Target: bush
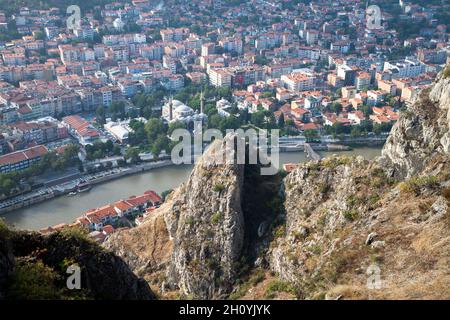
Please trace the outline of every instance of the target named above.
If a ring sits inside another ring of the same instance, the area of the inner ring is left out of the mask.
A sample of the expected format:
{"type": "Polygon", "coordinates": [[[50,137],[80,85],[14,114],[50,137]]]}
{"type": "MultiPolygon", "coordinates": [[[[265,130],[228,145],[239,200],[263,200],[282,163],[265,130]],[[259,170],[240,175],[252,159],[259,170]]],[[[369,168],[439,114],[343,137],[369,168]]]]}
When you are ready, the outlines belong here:
{"type": "Polygon", "coordinates": [[[64,228],[59,232],[63,237],[68,238],[73,238],[84,241],[92,241],[92,240],[88,235],[88,230],[82,227],[71,227],[67,226],[69,227],[64,228]]]}
{"type": "Polygon", "coordinates": [[[257,269],[250,277],[247,281],[241,284],[237,287],[236,291],[230,294],[229,299],[232,300],[236,300],[244,296],[252,286],[255,286],[261,282],[265,280],[265,274],[264,270],[260,269],[257,269]]]}
{"type": "Polygon", "coordinates": [[[211,220],[211,221],[213,224],[217,224],[220,220],[221,218],[221,214],[220,212],[216,212],[216,213],[212,215],[211,220]]]}
{"type": "Polygon", "coordinates": [[[286,231],[284,225],[282,225],[278,226],[275,230],[274,228],[273,235],[274,239],[277,239],[284,236],[286,231]]]}
{"type": "Polygon", "coordinates": [[[224,190],[225,188],[225,186],[223,184],[219,183],[215,184],[215,185],[213,189],[216,192],[220,192],[224,190]]]}
{"type": "Polygon", "coordinates": [[[264,270],[260,269],[257,269],[254,274],[250,277],[249,282],[251,284],[254,286],[263,281],[264,281],[265,277],[265,273],[264,270]]]}
{"type": "Polygon", "coordinates": [[[347,210],[343,212],[344,218],[349,221],[355,221],[359,216],[358,211],[354,210],[347,210]]]}
{"type": "Polygon", "coordinates": [[[321,247],[318,245],[311,245],[307,247],[306,250],[315,255],[320,254],[322,251],[321,247]]]}
{"type": "Polygon", "coordinates": [[[161,193],[161,198],[164,200],[162,201],[166,201],[167,197],[173,192],[173,189],[170,189],[166,190],[161,193]]]}
{"type": "Polygon", "coordinates": [[[448,65],[444,71],[443,75],[444,79],[446,79],[450,77],[450,65],[448,65]]]}
{"type": "Polygon", "coordinates": [[[54,270],[45,265],[40,261],[35,262],[25,261],[20,261],[16,264],[14,273],[12,277],[12,283],[9,289],[9,298],[12,299],[26,300],[47,299],[58,299],[60,296],[56,288],[56,284],[58,277],[54,270]]]}
{"type": "Polygon", "coordinates": [[[352,162],[352,158],[347,156],[337,157],[332,156],[323,160],[322,159],[322,164],[325,168],[334,169],[341,165],[346,165],[352,162]]]}
{"type": "Polygon", "coordinates": [[[404,193],[410,193],[419,194],[422,188],[431,188],[437,186],[439,182],[439,179],[435,176],[426,176],[422,177],[413,177],[410,179],[406,181],[402,182],[398,185],[399,190],[404,193]]]}
{"type": "Polygon", "coordinates": [[[296,290],[294,286],[287,282],[279,280],[274,280],[269,283],[269,284],[266,290],[265,297],[268,299],[272,299],[274,298],[276,293],[279,292],[283,292],[291,294],[296,296],[296,290]]]}

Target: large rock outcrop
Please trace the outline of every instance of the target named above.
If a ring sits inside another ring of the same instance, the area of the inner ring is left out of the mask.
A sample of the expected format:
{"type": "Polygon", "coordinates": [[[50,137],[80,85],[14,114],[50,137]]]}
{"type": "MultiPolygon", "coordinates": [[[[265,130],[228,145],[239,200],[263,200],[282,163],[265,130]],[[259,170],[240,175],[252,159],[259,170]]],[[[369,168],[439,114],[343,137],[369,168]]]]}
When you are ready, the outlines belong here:
{"type": "Polygon", "coordinates": [[[386,166],[390,175],[399,178],[408,178],[422,171],[437,154],[448,154],[450,151],[450,139],[449,135],[450,119],[450,78],[442,78],[430,89],[423,91],[420,96],[402,115],[394,126],[382,152],[381,163],[386,166]]]}
{"type": "Polygon", "coordinates": [[[123,257],[137,273],[146,277],[151,283],[162,284],[163,290],[179,289],[182,294],[198,298],[222,298],[230,291],[235,278],[235,270],[234,265],[240,257],[242,251],[244,238],[244,217],[241,206],[241,196],[244,179],[244,165],[234,164],[226,164],[220,165],[211,160],[210,157],[225,154],[225,141],[217,141],[211,145],[202,158],[196,165],[187,181],[171,194],[165,203],[146,221],[139,227],[116,234],[109,239],[105,245],[123,257]],[[159,277],[154,277],[157,271],[159,277]]]}

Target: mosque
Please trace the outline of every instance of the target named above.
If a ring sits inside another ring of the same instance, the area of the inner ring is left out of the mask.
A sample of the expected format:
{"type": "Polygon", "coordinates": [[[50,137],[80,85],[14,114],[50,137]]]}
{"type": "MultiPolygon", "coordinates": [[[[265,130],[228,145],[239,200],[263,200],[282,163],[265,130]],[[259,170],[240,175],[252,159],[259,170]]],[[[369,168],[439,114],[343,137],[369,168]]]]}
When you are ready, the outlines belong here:
{"type": "Polygon", "coordinates": [[[202,93],[200,113],[194,110],[180,101],[178,100],[173,100],[172,96],[168,100],[164,105],[162,109],[162,117],[169,123],[178,121],[183,122],[188,125],[189,128],[192,128],[195,121],[202,121],[204,124],[207,120],[207,116],[203,112],[203,95],[202,93]]]}

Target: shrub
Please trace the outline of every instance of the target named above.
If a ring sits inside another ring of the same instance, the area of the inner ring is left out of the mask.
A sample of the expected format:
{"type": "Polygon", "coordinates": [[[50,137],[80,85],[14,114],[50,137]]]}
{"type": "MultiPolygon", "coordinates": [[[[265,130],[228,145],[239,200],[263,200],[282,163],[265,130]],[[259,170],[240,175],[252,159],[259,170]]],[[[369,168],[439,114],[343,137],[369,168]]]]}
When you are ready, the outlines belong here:
{"type": "Polygon", "coordinates": [[[261,282],[265,279],[265,272],[261,269],[257,269],[250,277],[246,282],[240,284],[234,292],[230,294],[229,299],[232,300],[236,300],[244,296],[252,286],[255,286],[261,282]]]}
{"type": "Polygon", "coordinates": [[[327,158],[323,160],[322,161],[323,166],[326,168],[334,169],[341,165],[345,165],[350,163],[353,160],[349,157],[347,156],[344,156],[340,157],[333,157],[327,158]]]}
{"type": "Polygon", "coordinates": [[[274,298],[276,293],[279,292],[283,292],[291,294],[296,296],[297,293],[295,287],[291,284],[287,282],[279,280],[274,280],[269,283],[265,293],[265,297],[268,299],[272,299],[274,298]]]}
{"type": "Polygon", "coordinates": [[[273,234],[274,239],[277,239],[284,236],[286,231],[284,225],[282,225],[278,226],[278,227],[274,229],[273,234]]]}
{"type": "Polygon", "coordinates": [[[224,190],[225,188],[225,186],[223,184],[219,183],[215,184],[215,185],[213,189],[216,192],[220,192],[224,190]]]}
{"type": "Polygon", "coordinates": [[[321,247],[318,245],[313,245],[306,247],[306,250],[315,255],[320,254],[322,251],[321,247]]]}
{"type": "Polygon", "coordinates": [[[92,241],[92,240],[88,235],[88,230],[82,227],[67,227],[65,228],[64,228],[59,232],[63,237],[68,238],[74,238],[78,240],[87,241],[92,241]]]}
{"type": "Polygon", "coordinates": [[[12,279],[13,280],[9,291],[9,298],[14,299],[25,300],[48,299],[58,299],[59,297],[58,290],[55,288],[58,277],[54,270],[46,266],[40,261],[35,262],[25,261],[19,261],[15,267],[15,270],[12,279]]]}
{"type": "Polygon", "coordinates": [[[446,79],[450,77],[450,65],[448,65],[444,71],[443,75],[444,79],[446,79]]]}
{"type": "Polygon", "coordinates": [[[325,212],[321,214],[317,221],[317,227],[319,231],[322,231],[324,228],[326,224],[327,214],[326,210],[325,212]]]}
{"type": "Polygon", "coordinates": [[[347,197],[346,202],[349,207],[353,207],[361,205],[365,203],[365,198],[363,197],[352,195],[351,195],[347,197]]]}
{"type": "Polygon", "coordinates": [[[264,281],[265,277],[265,273],[264,270],[260,269],[257,269],[254,274],[250,277],[249,282],[250,284],[255,285],[256,285],[261,282],[264,281]]]}
{"type": "Polygon", "coordinates": [[[369,200],[369,205],[373,206],[374,205],[380,200],[380,196],[376,194],[373,194],[369,197],[368,202],[369,200]]]}
{"type": "Polygon", "coordinates": [[[326,194],[330,189],[330,187],[327,182],[323,182],[318,184],[318,189],[319,193],[324,194],[326,194]]]}
{"type": "Polygon", "coordinates": [[[221,214],[220,212],[216,212],[216,213],[212,215],[211,220],[211,221],[213,224],[217,224],[220,220],[221,218],[221,214]]]}
{"type": "Polygon", "coordinates": [[[435,176],[425,176],[423,177],[413,177],[406,181],[402,182],[398,185],[398,187],[401,192],[408,193],[412,193],[419,194],[421,189],[424,188],[431,188],[437,186],[439,182],[439,179],[435,176]]]}
{"type": "Polygon", "coordinates": [[[173,192],[173,189],[170,189],[166,190],[161,193],[161,197],[163,200],[164,201],[166,200],[169,195],[173,192]]]}
{"type": "Polygon", "coordinates": [[[343,212],[344,218],[349,221],[355,221],[359,216],[358,211],[354,210],[347,210],[343,212]]]}

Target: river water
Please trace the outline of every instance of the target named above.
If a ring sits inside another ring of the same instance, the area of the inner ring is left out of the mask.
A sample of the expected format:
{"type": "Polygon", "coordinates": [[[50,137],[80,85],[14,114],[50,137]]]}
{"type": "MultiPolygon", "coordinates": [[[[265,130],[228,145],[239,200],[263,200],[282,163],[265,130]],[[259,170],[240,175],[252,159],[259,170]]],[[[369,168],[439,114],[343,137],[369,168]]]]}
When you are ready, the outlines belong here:
{"type": "MultiPolygon", "coordinates": [[[[29,207],[16,210],[2,215],[8,224],[14,225],[18,229],[38,230],[43,228],[61,223],[69,223],[74,221],[86,211],[133,195],[138,195],[147,190],[153,190],[160,193],[166,190],[175,188],[187,179],[192,169],[193,165],[183,165],[181,166],[173,166],[155,169],[139,174],[132,175],[94,186],[91,191],[79,194],[73,197],[63,196],[52,199],[29,207]]],[[[382,149],[365,147],[363,148],[356,148],[351,151],[333,152],[318,152],[324,157],[334,154],[345,155],[361,155],[368,159],[372,159],[380,155],[382,149]]],[[[280,153],[280,165],[287,163],[296,163],[303,162],[307,160],[303,152],[280,153]]]]}

